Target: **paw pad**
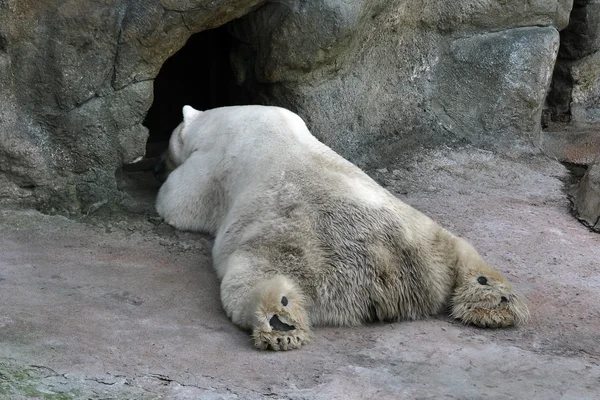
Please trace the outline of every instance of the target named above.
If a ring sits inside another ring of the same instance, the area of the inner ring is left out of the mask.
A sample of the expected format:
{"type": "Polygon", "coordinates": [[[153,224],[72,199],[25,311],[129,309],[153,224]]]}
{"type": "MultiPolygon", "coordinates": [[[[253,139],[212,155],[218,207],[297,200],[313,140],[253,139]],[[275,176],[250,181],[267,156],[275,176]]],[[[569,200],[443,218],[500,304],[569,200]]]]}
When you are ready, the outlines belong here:
{"type": "Polygon", "coordinates": [[[296,326],[286,324],[281,321],[278,317],[277,315],[272,315],[274,316],[270,319],[269,323],[273,330],[278,331],[282,331],[282,332],[294,330],[296,326]]]}

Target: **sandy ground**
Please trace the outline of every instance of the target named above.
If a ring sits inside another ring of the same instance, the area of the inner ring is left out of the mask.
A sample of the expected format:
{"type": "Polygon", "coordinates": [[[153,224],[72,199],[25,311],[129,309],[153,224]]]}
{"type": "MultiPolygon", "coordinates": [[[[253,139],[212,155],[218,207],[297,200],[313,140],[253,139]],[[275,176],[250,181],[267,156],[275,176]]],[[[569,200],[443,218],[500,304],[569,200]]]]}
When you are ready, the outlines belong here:
{"type": "Polygon", "coordinates": [[[444,226],[472,241],[490,263],[505,273],[529,299],[532,317],[527,325],[514,329],[486,330],[468,327],[443,316],[420,321],[369,325],[356,328],[316,328],[314,343],[298,351],[275,353],[254,350],[247,334],[230,324],[220,307],[218,283],[211,269],[209,236],[174,231],[148,210],[155,189],[151,185],[142,190],[124,186],[139,201],[131,205],[132,214],[121,220],[90,218],[80,222],[30,211],[0,210],[0,398],[95,399],[447,399],[600,399],[600,235],[588,231],[569,214],[569,203],[564,189],[569,176],[562,165],[539,157],[513,161],[476,149],[438,149],[384,170],[371,171],[372,176],[405,201],[433,217],[444,226]]]}

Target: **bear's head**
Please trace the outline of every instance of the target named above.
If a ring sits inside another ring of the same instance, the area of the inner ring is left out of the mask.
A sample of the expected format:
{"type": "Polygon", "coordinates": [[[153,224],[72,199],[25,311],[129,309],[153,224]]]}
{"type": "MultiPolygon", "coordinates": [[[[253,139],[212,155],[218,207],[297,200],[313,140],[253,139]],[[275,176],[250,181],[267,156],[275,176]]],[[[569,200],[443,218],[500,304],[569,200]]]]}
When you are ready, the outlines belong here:
{"type": "Polygon", "coordinates": [[[187,104],[182,110],[183,120],[174,130],[170,138],[168,150],[163,153],[153,168],[153,173],[156,179],[163,183],[172,171],[180,165],[189,156],[189,152],[186,148],[184,139],[192,124],[192,121],[202,114],[202,111],[197,110],[187,104]]]}

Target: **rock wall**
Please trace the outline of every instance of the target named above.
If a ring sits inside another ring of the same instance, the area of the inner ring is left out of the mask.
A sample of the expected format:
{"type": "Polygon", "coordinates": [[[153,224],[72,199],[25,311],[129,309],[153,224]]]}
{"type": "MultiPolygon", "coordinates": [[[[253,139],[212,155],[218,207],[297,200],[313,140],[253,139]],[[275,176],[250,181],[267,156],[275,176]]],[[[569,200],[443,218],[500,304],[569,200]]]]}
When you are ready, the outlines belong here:
{"type": "Polygon", "coordinates": [[[568,25],[561,33],[561,42],[550,92],[547,98],[547,109],[544,117],[546,128],[542,135],[541,147],[546,154],[561,161],[581,165],[588,166],[587,172],[572,194],[573,210],[578,219],[593,230],[600,231],[600,199],[599,194],[600,178],[600,4],[600,0],[575,0],[568,25]]]}
{"type": "Polygon", "coordinates": [[[316,136],[359,165],[383,165],[421,147],[463,141],[510,155],[537,151],[540,132],[540,117],[558,49],[560,30],[568,25],[571,0],[455,0],[268,0],[59,0],[51,2],[0,0],[0,202],[35,206],[49,212],[84,213],[115,202],[120,196],[115,184],[115,170],[143,155],[147,131],[141,124],[152,101],[152,82],[164,61],[180,49],[191,34],[231,22],[231,32],[242,44],[231,53],[238,83],[255,95],[256,102],[283,105],[303,115],[316,136]]]}
{"type": "Polygon", "coordinates": [[[147,130],[141,124],[152,101],[152,82],[164,61],[182,47],[192,33],[215,27],[248,13],[260,0],[181,1],[161,0],[128,1],[124,0],[61,0],[46,2],[19,0],[0,0],[0,202],[34,206],[48,212],[75,213],[87,212],[104,204],[113,204],[120,196],[115,184],[115,169],[144,155],[147,130]]]}
{"type": "Polygon", "coordinates": [[[540,118],[559,43],[558,30],[567,26],[571,1],[483,1],[359,0],[350,2],[333,0],[272,2],[236,23],[236,35],[249,41],[248,48],[239,49],[237,58],[241,77],[255,76],[256,82],[250,82],[267,102],[288,106],[303,115],[316,135],[347,157],[360,164],[384,164],[420,145],[433,145],[453,139],[464,139],[478,146],[511,154],[536,150],[540,129],[540,118]]]}
{"type": "Polygon", "coordinates": [[[561,34],[561,44],[549,100],[551,119],[558,122],[571,122],[577,124],[591,124],[600,123],[600,0],[575,0],[568,27],[561,34]]]}
{"type": "Polygon", "coordinates": [[[573,210],[576,217],[585,225],[596,232],[600,232],[600,155],[597,159],[588,169],[573,194],[573,210]]]}

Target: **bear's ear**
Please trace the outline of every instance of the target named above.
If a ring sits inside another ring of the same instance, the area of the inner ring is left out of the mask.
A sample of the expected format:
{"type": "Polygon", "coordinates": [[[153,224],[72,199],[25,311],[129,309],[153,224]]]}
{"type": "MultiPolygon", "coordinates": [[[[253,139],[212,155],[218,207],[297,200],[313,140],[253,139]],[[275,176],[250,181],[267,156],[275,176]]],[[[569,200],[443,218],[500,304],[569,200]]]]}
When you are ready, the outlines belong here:
{"type": "Polygon", "coordinates": [[[180,140],[183,140],[186,130],[187,132],[186,126],[189,126],[192,120],[196,118],[202,111],[197,110],[192,107],[188,105],[182,107],[183,121],[180,126],[179,135],[180,140]]]}
{"type": "Polygon", "coordinates": [[[183,117],[184,121],[184,124],[191,119],[198,115],[202,113],[202,111],[197,110],[192,107],[188,105],[185,105],[182,110],[183,117]]]}

